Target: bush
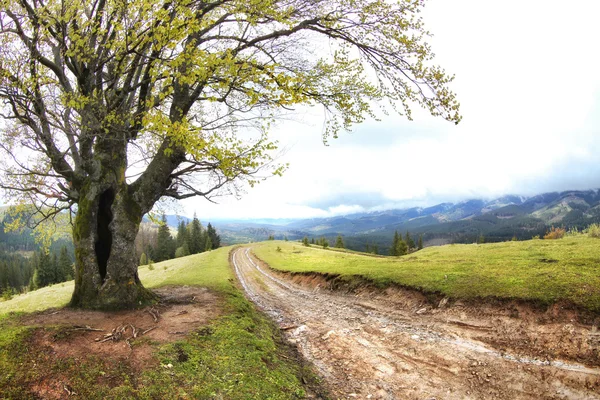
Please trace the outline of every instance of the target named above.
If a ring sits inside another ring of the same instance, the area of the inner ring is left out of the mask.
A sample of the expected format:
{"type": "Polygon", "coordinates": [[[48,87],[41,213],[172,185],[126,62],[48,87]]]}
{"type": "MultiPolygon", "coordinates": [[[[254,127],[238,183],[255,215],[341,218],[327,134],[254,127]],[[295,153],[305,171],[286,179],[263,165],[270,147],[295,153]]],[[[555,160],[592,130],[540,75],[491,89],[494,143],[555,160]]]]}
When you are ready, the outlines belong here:
{"type": "Polygon", "coordinates": [[[278,252],[282,252],[282,250],[280,246],[277,246],[276,251],[278,252]]]}
{"type": "Polygon", "coordinates": [[[560,239],[564,237],[566,232],[567,231],[563,228],[557,228],[553,226],[552,226],[551,230],[544,236],[544,239],[548,240],[549,239],[560,239]]]}
{"type": "Polygon", "coordinates": [[[586,232],[589,237],[596,238],[600,238],[600,224],[594,223],[595,224],[591,224],[586,230],[586,232]]]}
{"type": "Polygon", "coordinates": [[[148,267],[149,270],[152,271],[155,269],[154,264],[152,260],[149,260],[148,267]]]}
{"type": "Polygon", "coordinates": [[[2,298],[4,301],[8,301],[12,299],[14,294],[14,292],[12,288],[8,287],[4,289],[6,290],[2,293],[2,298]]]}

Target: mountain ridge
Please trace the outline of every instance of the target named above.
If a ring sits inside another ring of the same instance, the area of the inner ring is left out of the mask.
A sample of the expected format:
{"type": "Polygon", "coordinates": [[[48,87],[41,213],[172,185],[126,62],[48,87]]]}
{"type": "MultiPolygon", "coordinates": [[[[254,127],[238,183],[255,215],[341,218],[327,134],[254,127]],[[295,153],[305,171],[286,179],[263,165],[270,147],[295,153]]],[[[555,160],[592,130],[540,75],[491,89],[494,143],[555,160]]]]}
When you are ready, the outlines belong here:
{"type": "Polygon", "coordinates": [[[488,240],[495,241],[507,240],[514,236],[523,239],[542,234],[552,225],[582,228],[594,222],[600,222],[600,190],[591,189],[544,193],[532,196],[506,195],[489,200],[485,199],[470,199],[455,203],[446,202],[427,207],[415,207],[355,213],[330,217],[298,219],[285,223],[280,223],[275,219],[268,224],[255,222],[255,220],[215,220],[214,224],[221,232],[227,242],[232,242],[264,240],[271,236],[295,240],[304,236],[313,237],[334,237],[339,234],[346,237],[390,236],[395,230],[425,235],[431,239],[442,238],[452,242],[466,242],[477,239],[479,235],[490,236],[488,240]]]}

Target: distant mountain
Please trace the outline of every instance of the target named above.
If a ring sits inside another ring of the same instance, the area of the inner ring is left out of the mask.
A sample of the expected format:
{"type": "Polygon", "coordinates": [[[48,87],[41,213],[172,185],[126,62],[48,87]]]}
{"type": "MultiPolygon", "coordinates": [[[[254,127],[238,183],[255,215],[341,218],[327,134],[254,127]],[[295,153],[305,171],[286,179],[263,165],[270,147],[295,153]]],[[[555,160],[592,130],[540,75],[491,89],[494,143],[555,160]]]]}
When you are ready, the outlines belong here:
{"type": "Polygon", "coordinates": [[[395,230],[404,233],[409,230],[413,235],[422,235],[427,243],[472,242],[482,235],[489,241],[498,241],[509,240],[514,236],[520,239],[527,239],[537,235],[543,235],[551,225],[583,228],[591,223],[600,222],[600,190],[588,190],[545,193],[531,197],[508,195],[493,199],[472,199],[456,203],[444,203],[424,208],[418,207],[371,212],[366,212],[333,217],[292,220],[268,220],[269,223],[259,223],[267,220],[227,221],[216,221],[215,225],[226,243],[232,243],[265,240],[272,234],[278,239],[298,240],[305,236],[317,238],[322,236],[332,239],[339,234],[343,235],[348,243],[358,250],[364,250],[364,246],[368,243],[380,245],[380,253],[384,253],[395,230]]]}

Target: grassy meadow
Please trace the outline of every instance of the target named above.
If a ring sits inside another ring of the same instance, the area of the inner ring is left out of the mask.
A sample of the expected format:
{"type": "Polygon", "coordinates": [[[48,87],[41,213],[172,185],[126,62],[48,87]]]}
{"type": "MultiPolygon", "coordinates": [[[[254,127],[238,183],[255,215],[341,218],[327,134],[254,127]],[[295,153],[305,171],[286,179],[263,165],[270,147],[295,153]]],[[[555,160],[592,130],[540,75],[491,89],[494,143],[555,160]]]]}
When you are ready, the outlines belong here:
{"type": "Polygon", "coordinates": [[[382,286],[394,283],[428,292],[440,293],[455,299],[495,298],[524,300],[546,305],[560,300],[593,312],[600,312],[600,240],[580,234],[556,240],[534,240],[484,244],[454,244],[428,248],[402,257],[375,257],[353,253],[327,250],[316,246],[307,247],[295,242],[271,241],[260,243],[253,246],[254,253],[276,270],[305,273],[312,272],[339,275],[342,279],[363,278],[382,286]]]}
{"type": "Polygon", "coordinates": [[[192,334],[176,343],[162,344],[155,343],[155,356],[161,365],[172,364],[172,369],[156,368],[137,373],[123,365],[112,365],[108,361],[91,358],[84,360],[60,360],[44,357],[43,350],[32,347],[31,340],[35,327],[19,325],[19,315],[52,307],[61,307],[68,303],[73,286],[72,282],[56,285],[18,296],[9,301],[0,303],[0,399],[30,399],[30,394],[23,389],[44,380],[29,368],[34,362],[45,363],[45,369],[51,373],[60,375],[82,399],[177,399],[184,398],[207,399],[291,399],[304,397],[303,378],[313,379],[311,373],[293,361],[278,342],[278,329],[264,316],[256,311],[232,283],[234,276],[228,261],[230,247],[155,264],[153,271],[147,266],[140,267],[140,278],[147,287],[154,288],[169,285],[194,285],[208,287],[219,293],[223,297],[225,313],[205,329],[203,334],[192,334]],[[110,384],[100,383],[107,373],[114,377],[110,384]],[[183,352],[187,355],[186,361],[180,361],[179,355],[183,352]]]}

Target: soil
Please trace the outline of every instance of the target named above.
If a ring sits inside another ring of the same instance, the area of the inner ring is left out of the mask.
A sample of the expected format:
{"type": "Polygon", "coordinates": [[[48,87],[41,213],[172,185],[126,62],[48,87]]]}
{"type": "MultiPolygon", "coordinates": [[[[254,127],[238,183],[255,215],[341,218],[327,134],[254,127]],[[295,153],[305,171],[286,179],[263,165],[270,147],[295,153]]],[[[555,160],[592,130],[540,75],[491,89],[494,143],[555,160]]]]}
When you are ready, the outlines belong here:
{"type": "Polygon", "coordinates": [[[431,298],[415,291],[394,287],[382,289],[361,285],[345,290],[328,278],[317,275],[294,275],[277,273],[255,257],[248,248],[240,248],[232,255],[236,274],[248,297],[277,321],[287,338],[317,369],[335,398],[346,399],[600,399],[600,332],[597,319],[583,318],[574,311],[563,309],[559,304],[544,310],[525,304],[489,302],[471,304],[431,298]]]}
{"type": "MultiPolygon", "coordinates": [[[[60,309],[52,309],[26,316],[21,319],[21,325],[37,326],[31,337],[33,347],[43,353],[45,358],[56,359],[84,360],[95,357],[113,365],[123,365],[134,373],[159,365],[153,356],[154,344],[172,342],[184,338],[187,334],[204,326],[222,313],[222,298],[205,288],[181,286],[183,287],[164,287],[153,291],[160,296],[160,303],[154,306],[136,310],[109,312],[64,308],[60,309]],[[117,327],[127,327],[119,340],[103,339],[117,327]],[[137,334],[134,339],[132,327],[135,327],[137,334]]],[[[41,378],[31,389],[35,395],[45,399],[64,398],[69,389],[63,386],[64,377],[41,374],[41,378]]],[[[35,363],[31,368],[36,369],[35,363]]]]}

